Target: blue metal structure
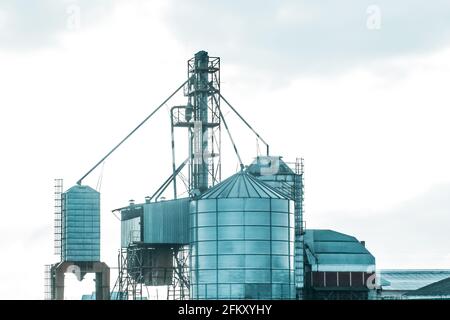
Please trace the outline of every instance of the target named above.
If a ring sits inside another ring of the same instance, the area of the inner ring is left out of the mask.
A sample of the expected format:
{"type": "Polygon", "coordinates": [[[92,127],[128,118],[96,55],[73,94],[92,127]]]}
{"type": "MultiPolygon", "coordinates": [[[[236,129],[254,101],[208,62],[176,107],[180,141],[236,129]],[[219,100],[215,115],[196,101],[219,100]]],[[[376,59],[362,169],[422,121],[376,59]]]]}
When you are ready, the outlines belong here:
{"type": "Polygon", "coordinates": [[[416,294],[415,291],[432,284],[445,279],[450,279],[450,270],[430,269],[382,269],[377,272],[379,279],[380,290],[377,299],[403,299],[405,294],[410,295],[416,294]]]}
{"type": "Polygon", "coordinates": [[[294,203],[283,194],[244,172],[239,172],[209,190],[197,199],[192,201],[190,210],[191,224],[191,255],[190,264],[191,286],[191,299],[295,299],[294,274],[294,203]]]}
{"type": "Polygon", "coordinates": [[[119,274],[115,286],[117,299],[143,299],[143,286],[167,286],[167,299],[302,299],[307,280],[311,291],[318,296],[320,290],[330,291],[330,284],[353,290],[367,290],[362,286],[375,269],[373,258],[355,238],[330,231],[311,230],[306,239],[303,215],[303,163],[298,158],[293,169],[279,156],[270,156],[268,144],[220,93],[220,57],[210,57],[206,51],[199,51],[188,62],[187,79],[166,99],[77,181],[77,185],[62,194],[62,182],[57,184],[55,195],[55,249],[61,256],[62,263],[54,265],[49,269],[53,298],[63,298],[63,275],[74,264],[83,274],[87,272],[104,273],[98,277],[97,299],[109,298],[106,285],[109,281],[109,268],[104,264],[92,264],[100,261],[100,194],[92,188],[82,185],[82,181],[140,128],[178,92],[182,89],[187,100],[185,105],[174,106],[170,109],[172,160],[172,174],[144,203],[134,204],[118,209],[121,217],[121,248],[119,254],[119,274]],[[260,156],[249,166],[245,168],[222,111],[222,100],[266,146],[266,156],[260,156]],[[223,122],[242,170],[221,183],[221,126],[223,122]],[[177,166],[174,128],[187,128],[187,159],[177,166]],[[173,186],[173,200],[159,201],[171,182],[173,186]],[[177,178],[187,188],[185,193],[177,192],[177,178]],[[187,178],[182,172],[185,167],[188,172],[187,178]],[[188,198],[177,198],[186,194],[188,198]]]}
{"type": "Polygon", "coordinates": [[[303,164],[302,159],[297,159],[294,165],[294,170],[285,162],[283,161],[281,156],[258,156],[247,169],[247,172],[279,191],[285,194],[295,202],[295,209],[294,213],[295,217],[295,257],[294,261],[295,271],[295,278],[296,294],[298,299],[302,298],[304,286],[304,232],[303,207],[303,164]]]}
{"type": "Polygon", "coordinates": [[[100,193],[88,186],[80,185],[76,185],[62,194],[62,211],[63,221],[62,244],[62,261],[100,261],[100,193]]]}
{"type": "Polygon", "coordinates": [[[46,299],[63,300],[65,287],[65,273],[74,273],[81,282],[87,273],[95,273],[95,300],[110,300],[110,270],[107,264],[100,261],[100,193],[88,186],[82,185],[75,185],[62,194],[62,179],[56,179],[55,192],[55,243],[56,253],[60,255],[60,261],[46,267],[46,299]]]}
{"type": "Polygon", "coordinates": [[[307,299],[324,299],[328,300],[333,299],[363,299],[365,300],[373,296],[376,285],[375,264],[375,258],[365,247],[365,243],[358,241],[355,237],[331,230],[306,230],[305,237],[305,294],[307,299]]]}
{"type": "Polygon", "coordinates": [[[128,207],[121,209],[121,244],[123,248],[134,242],[145,244],[186,245],[189,243],[188,227],[189,219],[189,198],[181,198],[179,199],[139,204],[133,204],[128,207]]]}

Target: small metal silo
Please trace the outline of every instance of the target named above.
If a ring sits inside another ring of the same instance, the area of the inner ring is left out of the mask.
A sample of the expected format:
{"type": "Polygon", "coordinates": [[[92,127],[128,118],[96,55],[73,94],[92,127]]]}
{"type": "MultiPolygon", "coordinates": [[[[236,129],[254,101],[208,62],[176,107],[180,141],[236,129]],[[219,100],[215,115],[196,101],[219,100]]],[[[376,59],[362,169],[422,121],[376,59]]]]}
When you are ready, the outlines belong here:
{"type": "Polygon", "coordinates": [[[72,261],[76,262],[87,261],[100,261],[100,193],[88,186],[80,185],[75,185],[62,194],[62,210],[63,228],[61,245],[62,261],[72,261]]]}

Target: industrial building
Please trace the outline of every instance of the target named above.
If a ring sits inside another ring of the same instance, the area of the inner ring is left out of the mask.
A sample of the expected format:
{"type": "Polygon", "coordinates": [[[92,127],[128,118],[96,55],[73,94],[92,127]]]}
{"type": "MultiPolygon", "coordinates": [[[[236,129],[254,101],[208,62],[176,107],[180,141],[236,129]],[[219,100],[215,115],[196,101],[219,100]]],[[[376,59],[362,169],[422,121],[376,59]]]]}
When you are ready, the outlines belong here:
{"type": "Polygon", "coordinates": [[[105,299],[147,299],[148,288],[163,286],[167,288],[167,299],[368,299],[373,288],[367,285],[375,276],[375,258],[357,238],[330,230],[306,230],[303,212],[304,186],[303,159],[298,158],[289,163],[279,155],[271,155],[268,144],[224,97],[220,90],[220,58],[209,56],[207,52],[201,51],[188,61],[187,80],[183,83],[147,117],[84,175],[73,187],[62,193],[62,183],[58,181],[55,196],[55,235],[61,261],[48,267],[48,299],[64,299],[64,273],[74,271],[80,274],[80,281],[87,272],[96,272],[96,293],[86,298],[105,299]],[[82,184],[83,180],[102,163],[175,95],[182,90],[187,104],[174,106],[170,109],[170,121],[172,137],[172,172],[155,192],[140,202],[132,201],[112,211],[120,215],[121,237],[118,265],[118,277],[109,289],[109,267],[100,261],[100,194],[95,190],[82,184]],[[222,111],[224,107],[229,108],[265,147],[265,155],[256,154],[253,163],[244,164],[222,111]],[[232,176],[222,179],[221,168],[221,134],[224,127],[241,168],[232,176]],[[185,130],[189,153],[179,155],[174,130],[185,130]],[[173,188],[172,200],[161,196],[173,188]],[[180,197],[183,187],[188,196],[180,197]]]}
{"type": "Polygon", "coordinates": [[[387,269],[377,271],[377,276],[379,279],[379,287],[377,290],[377,299],[415,299],[419,298],[424,299],[445,299],[443,298],[449,299],[448,284],[448,279],[450,279],[450,270],[429,270],[387,269]],[[441,284],[447,285],[447,288],[443,286],[441,284]]]}
{"type": "Polygon", "coordinates": [[[306,258],[305,267],[305,298],[325,300],[334,299],[351,299],[364,300],[369,299],[369,294],[373,298],[375,286],[375,258],[365,247],[365,243],[359,241],[354,237],[331,230],[306,230],[305,237],[305,254],[306,258]]]}

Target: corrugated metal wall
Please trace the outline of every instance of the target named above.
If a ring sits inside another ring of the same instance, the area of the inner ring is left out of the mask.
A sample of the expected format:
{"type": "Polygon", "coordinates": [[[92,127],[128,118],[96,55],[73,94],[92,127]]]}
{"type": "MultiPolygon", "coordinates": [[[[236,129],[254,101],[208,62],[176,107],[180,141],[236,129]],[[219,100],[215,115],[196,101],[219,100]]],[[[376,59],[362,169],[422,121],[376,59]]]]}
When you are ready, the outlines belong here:
{"type": "Polygon", "coordinates": [[[192,251],[191,256],[191,299],[295,299],[294,270],[294,202],[287,199],[249,198],[220,198],[218,199],[201,199],[196,202],[192,201],[191,212],[192,251]]]}
{"type": "Polygon", "coordinates": [[[122,220],[121,225],[121,245],[123,248],[128,246],[131,242],[140,241],[141,241],[141,237],[140,222],[141,218],[140,217],[136,217],[131,219],[126,220],[122,220]]]}
{"type": "Polygon", "coordinates": [[[100,261],[100,194],[95,190],[87,186],[80,186],[76,185],[63,194],[63,231],[64,237],[62,243],[62,259],[65,261],[100,261]]]}
{"type": "Polygon", "coordinates": [[[189,242],[188,232],[189,214],[189,199],[188,198],[145,204],[144,207],[144,220],[143,241],[146,243],[162,244],[166,243],[181,244],[188,244],[189,242]]]}

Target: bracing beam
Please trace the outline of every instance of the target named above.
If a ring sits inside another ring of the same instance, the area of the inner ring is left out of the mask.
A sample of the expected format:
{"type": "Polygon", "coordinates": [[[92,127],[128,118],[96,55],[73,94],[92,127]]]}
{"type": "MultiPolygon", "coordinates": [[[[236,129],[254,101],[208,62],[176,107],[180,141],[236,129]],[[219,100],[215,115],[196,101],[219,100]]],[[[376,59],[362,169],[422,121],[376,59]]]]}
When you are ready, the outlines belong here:
{"type": "Polygon", "coordinates": [[[119,147],[132,135],[159,110],[180,90],[181,90],[190,79],[188,79],[181,85],[153,111],[136,127],[126,136],[113,148],[99,161],[88,171],[77,181],[77,185],[81,185],[82,181],[103,162],[119,147]]]}
{"type": "Polygon", "coordinates": [[[247,126],[257,137],[259,139],[266,145],[266,152],[268,156],[269,154],[269,146],[265,140],[254,130],[251,126],[236,110],[223,96],[219,91],[218,93],[220,97],[230,108],[247,126]]]}

